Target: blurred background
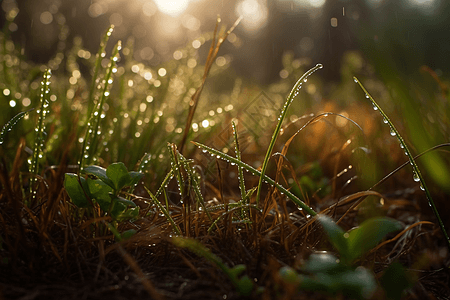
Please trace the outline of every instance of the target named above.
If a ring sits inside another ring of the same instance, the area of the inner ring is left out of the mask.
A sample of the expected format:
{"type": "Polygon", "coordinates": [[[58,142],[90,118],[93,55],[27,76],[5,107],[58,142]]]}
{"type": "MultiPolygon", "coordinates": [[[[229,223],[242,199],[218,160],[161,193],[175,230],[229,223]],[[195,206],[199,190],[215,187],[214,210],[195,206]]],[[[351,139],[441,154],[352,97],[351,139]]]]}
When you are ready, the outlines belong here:
{"type": "Polygon", "coordinates": [[[113,39],[126,41],[130,36],[135,38],[135,59],[153,65],[172,59],[175,50],[199,38],[200,34],[212,31],[219,14],[224,24],[231,26],[240,15],[244,18],[222,50],[238,74],[264,85],[279,79],[279,73],[282,68],[282,55],[288,51],[293,52],[295,57],[311,59],[312,63],[322,63],[325,67],[321,74],[327,82],[340,80],[340,66],[343,54],[349,50],[360,49],[367,59],[372,61],[381,56],[389,60],[392,66],[405,73],[414,72],[422,65],[427,65],[438,74],[448,71],[450,47],[450,2],[445,0],[239,0],[23,0],[3,0],[1,22],[4,27],[7,16],[18,15],[8,27],[15,42],[21,44],[27,57],[37,62],[45,63],[56,52],[61,25],[66,24],[70,28],[68,43],[76,36],[82,37],[85,47],[93,53],[97,51],[100,38],[110,23],[116,25],[113,39]]]}

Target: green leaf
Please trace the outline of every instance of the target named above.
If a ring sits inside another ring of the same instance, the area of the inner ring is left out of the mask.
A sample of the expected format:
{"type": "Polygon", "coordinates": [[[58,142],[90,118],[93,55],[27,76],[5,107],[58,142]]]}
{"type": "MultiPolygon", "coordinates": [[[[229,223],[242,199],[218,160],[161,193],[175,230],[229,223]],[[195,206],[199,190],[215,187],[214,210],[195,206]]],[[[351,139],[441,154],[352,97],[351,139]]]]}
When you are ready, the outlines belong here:
{"type": "Polygon", "coordinates": [[[242,272],[245,271],[246,267],[244,264],[240,264],[233,267],[234,268],[229,269],[229,275],[235,277],[237,279],[242,272]]]}
{"type": "Polygon", "coordinates": [[[344,236],[344,232],[342,228],[337,225],[332,219],[325,215],[318,215],[317,220],[320,222],[328,236],[331,243],[334,247],[340,254],[345,259],[348,255],[348,246],[347,241],[344,236]]]}
{"type": "Polygon", "coordinates": [[[317,273],[319,272],[332,273],[337,271],[345,267],[341,264],[339,264],[337,257],[333,255],[326,253],[314,253],[310,255],[308,260],[302,270],[311,273],[317,273]]]}
{"type": "Polygon", "coordinates": [[[106,174],[107,176],[113,183],[115,191],[120,191],[120,190],[131,182],[131,178],[126,167],[122,162],[117,162],[119,163],[114,163],[108,166],[106,170],[106,174]]]}
{"type": "Polygon", "coordinates": [[[122,239],[125,240],[130,238],[134,235],[135,235],[137,231],[134,229],[130,229],[126,231],[121,234],[122,239]]]}
{"type": "Polygon", "coordinates": [[[130,181],[126,184],[129,186],[133,186],[136,185],[139,181],[140,180],[141,180],[144,175],[143,173],[137,172],[133,172],[133,171],[128,173],[130,177],[130,181]]]}
{"type": "Polygon", "coordinates": [[[365,221],[357,228],[349,232],[348,241],[348,248],[350,261],[356,259],[362,255],[369,250],[376,246],[385,236],[391,232],[396,231],[402,229],[402,225],[397,221],[393,219],[376,217],[365,221]]]}
{"type": "Polygon", "coordinates": [[[106,169],[99,166],[93,165],[92,165],[85,168],[84,167],[84,171],[85,173],[94,175],[104,182],[112,188],[114,189],[115,187],[113,182],[108,177],[106,171],[106,169]]]}
{"type": "Polygon", "coordinates": [[[137,206],[133,201],[129,200],[126,199],[119,196],[118,195],[115,199],[115,201],[118,201],[124,204],[124,205],[128,205],[133,207],[137,207],[137,206]]]}
{"type": "Polygon", "coordinates": [[[237,288],[239,293],[243,296],[250,296],[252,292],[253,288],[253,282],[249,277],[248,275],[243,275],[238,281],[236,288],[237,288]]]}
{"type": "Polygon", "coordinates": [[[279,273],[280,278],[286,283],[289,284],[296,285],[299,283],[300,277],[299,279],[299,274],[292,268],[288,266],[283,266],[285,267],[280,268],[279,273]]]}
{"type": "Polygon", "coordinates": [[[113,205],[113,206],[110,212],[111,217],[115,220],[120,222],[122,221],[129,220],[135,218],[137,218],[139,214],[139,208],[134,202],[127,200],[123,198],[112,195],[110,195],[112,199],[113,205]],[[128,205],[135,206],[132,208],[127,208],[128,205]]]}
{"type": "Polygon", "coordinates": [[[312,291],[320,291],[335,296],[338,294],[344,295],[348,298],[353,299],[367,299],[371,297],[377,286],[375,279],[372,273],[363,267],[359,267],[354,270],[348,270],[341,272],[336,272],[331,274],[323,273],[317,273],[312,276],[299,275],[300,289],[312,291]]]}
{"type": "Polygon", "coordinates": [[[412,286],[413,285],[412,281],[409,277],[404,268],[400,263],[394,262],[386,269],[384,273],[380,279],[380,282],[386,293],[388,299],[396,300],[400,300],[404,290],[412,286]]]}
{"type": "Polygon", "coordinates": [[[334,275],[339,281],[339,285],[344,295],[352,297],[359,299],[366,299],[370,298],[376,289],[377,285],[376,281],[372,272],[362,267],[355,268],[355,270],[344,272],[338,276],[334,275]]]}
{"type": "Polygon", "coordinates": [[[91,197],[92,198],[99,204],[101,209],[105,212],[109,210],[111,205],[111,199],[110,195],[113,191],[113,189],[103,181],[99,179],[91,180],[93,179],[88,179],[87,181],[91,197]]]}
{"type": "Polygon", "coordinates": [[[89,207],[89,201],[86,196],[86,192],[89,196],[89,189],[88,185],[86,181],[83,177],[79,177],[77,174],[69,173],[65,174],[64,186],[69,196],[74,204],[79,207],[89,207]],[[80,184],[81,181],[81,186],[80,184]]]}

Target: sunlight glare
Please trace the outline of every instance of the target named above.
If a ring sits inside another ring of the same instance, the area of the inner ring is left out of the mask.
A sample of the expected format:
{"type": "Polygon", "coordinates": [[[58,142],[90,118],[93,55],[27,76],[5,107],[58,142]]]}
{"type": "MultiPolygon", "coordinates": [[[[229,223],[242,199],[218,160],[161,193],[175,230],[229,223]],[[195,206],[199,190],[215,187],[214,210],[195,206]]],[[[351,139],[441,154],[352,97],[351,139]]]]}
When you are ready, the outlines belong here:
{"type": "Polygon", "coordinates": [[[436,0],[409,0],[409,3],[411,6],[419,8],[423,13],[428,14],[432,14],[436,11],[439,6],[436,0]]]}
{"type": "Polygon", "coordinates": [[[325,4],[325,0],[295,0],[293,1],[297,4],[295,5],[299,7],[309,6],[313,8],[320,8],[325,4]]]}
{"type": "Polygon", "coordinates": [[[319,8],[323,6],[325,4],[325,0],[308,0],[311,6],[316,7],[314,8],[319,8]]]}
{"type": "Polygon", "coordinates": [[[268,10],[267,6],[263,1],[251,0],[244,0],[239,3],[236,7],[236,11],[238,15],[243,17],[242,23],[245,28],[249,31],[254,31],[259,29],[264,26],[267,20],[268,16],[268,10]]]}
{"type": "Polygon", "coordinates": [[[155,3],[157,7],[160,11],[164,13],[175,17],[179,15],[184,12],[187,8],[189,3],[189,0],[154,0],[155,3]]]}

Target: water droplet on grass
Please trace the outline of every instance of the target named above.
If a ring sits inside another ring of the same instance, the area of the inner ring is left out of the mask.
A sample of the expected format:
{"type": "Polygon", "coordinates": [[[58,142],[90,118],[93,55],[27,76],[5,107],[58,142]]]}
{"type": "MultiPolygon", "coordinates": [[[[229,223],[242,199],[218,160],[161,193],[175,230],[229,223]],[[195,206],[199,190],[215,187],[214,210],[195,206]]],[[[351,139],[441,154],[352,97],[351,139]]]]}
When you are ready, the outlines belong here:
{"type": "Polygon", "coordinates": [[[413,179],[415,182],[419,182],[420,180],[420,179],[417,173],[414,173],[413,178],[413,179]]]}
{"type": "Polygon", "coordinates": [[[392,136],[396,136],[396,135],[395,131],[391,129],[390,132],[391,137],[392,136]]]}

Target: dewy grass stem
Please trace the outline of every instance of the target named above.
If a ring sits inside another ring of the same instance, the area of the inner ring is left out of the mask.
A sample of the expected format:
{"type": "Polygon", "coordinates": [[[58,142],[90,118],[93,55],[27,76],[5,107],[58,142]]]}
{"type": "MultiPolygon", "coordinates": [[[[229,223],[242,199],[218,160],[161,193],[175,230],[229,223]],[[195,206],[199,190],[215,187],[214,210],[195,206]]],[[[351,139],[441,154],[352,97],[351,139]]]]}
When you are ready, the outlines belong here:
{"type": "Polygon", "coordinates": [[[228,162],[233,163],[241,167],[248,172],[263,179],[266,182],[272,185],[276,188],[283,194],[284,194],[302,209],[304,209],[309,215],[314,216],[318,214],[311,208],[302,201],[295,195],[281,185],[276,182],[271,178],[265,175],[263,176],[260,171],[259,171],[247,164],[231,156],[214,149],[202,144],[196,142],[192,142],[198,147],[203,149],[202,152],[208,152],[215,157],[220,158],[228,162]]]}
{"type": "Polygon", "coordinates": [[[46,134],[45,131],[45,118],[49,112],[49,108],[50,88],[49,89],[51,74],[51,70],[47,69],[43,75],[43,79],[41,83],[40,103],[40,107],[36,111],[39,115],[38,123],[35,128],[35,137],[33,153],[32,159],[29,159],[28,162],[30,166],[30,173],[33,174],[30,180],[30,191],[34,200],[37,191],[34,186],[38,172],[39,166],[39,162],[43,159],[44,153],[44,143],[46,134]]]}
{"type": "Polygon", "coordinates": [[[274,131],[268,148],[262,165],[261,171],[261,175],[259,179],[257,191],[256,202],[257,206],[258,205],[260,197],[263,180],[268,164],[270,157],[276,141],[281,129],[283,121],[287,115],[287,111],[290,105],[298,94],[301,88],[303,83],[306,82],[308,77],[312,74],[319,69],[323,68],[323,64],[318,64],[306,72],[296,83],[292,89],[290,93],[278,119],[278,122],[274,131]]]}
{"type": "Polygon", "coordinates": [[[420,189],[424,191],[426,195],[429,204],[438,221],[440,227],[446,239],[448,247],[450,251],[450,240],[436,206],[429,191],[427,187],[424,179],[414,158],[404,140],[394,125],[378,104],[368,92],[359,80],[354,76],[354,81],[359,84],[359,85],[364,92],[366,98],[370,100],[373,106],[374,110],[378,110],[383,117],[383,121],[389,125],[391,134],[392,136],[396,136],[400,143],[400,147],[405,151],[405,154],[408,158],[411,165],[413,169],[413,180],[416,182],[420,182],[420,189]]]}

